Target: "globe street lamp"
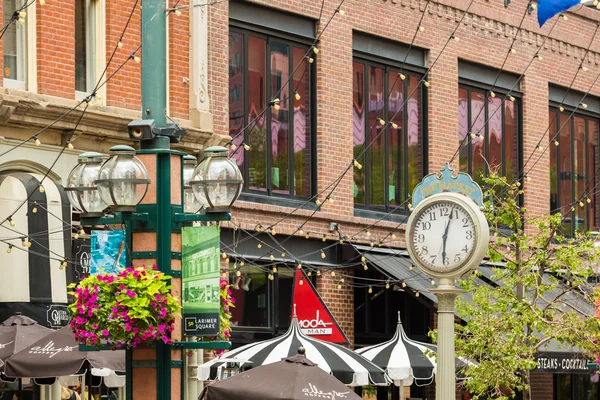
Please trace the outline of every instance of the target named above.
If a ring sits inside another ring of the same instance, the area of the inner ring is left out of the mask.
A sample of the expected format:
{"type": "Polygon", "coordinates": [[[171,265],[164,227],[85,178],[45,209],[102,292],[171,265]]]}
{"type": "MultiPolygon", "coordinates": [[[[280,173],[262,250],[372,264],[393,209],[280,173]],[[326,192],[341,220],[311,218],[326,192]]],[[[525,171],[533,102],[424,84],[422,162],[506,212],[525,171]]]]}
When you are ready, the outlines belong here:
{"type": "Polygon", "coordinates": [[[193,192],[198,201],[205,204],[206,213],[217,213],[228,212],[241,193],[243,182],[242,175],[234,159],[228,159],[228,149],[221,146],[208,147],[204,152],[205,157],[196,168],[193,174],[193,178],[190,182],[193,192]]]}
{"type": "Polygon", "coordinates": [[[191,155],[185,155],[183,158],[184,167],[183,168],[184,194],[184,212],[192,214],[196,213],[205,206],[205,202],[198,200],[194,194],[193,190],[190,183],[194,174],[194,171],[198,163],[197,158],[191,155]]]}
{"type": "Polygon", "coordinates": [[[66,190],[73,207],[82,212],[84,217],[97,217],[103,215],[103,212],[107,205],[102,199],[95,182],[98,177],[100,169],[104,160],[102,154],[95,152],[84,152],[78,158],[78,164],[71,172],[68,177],[66,190]]]}
{"type": "Polygon", "coordinates": [[[100,169],[96,182],[101,198],[108,206],[111,211],[134,212],[137,206],[145,196],[150,182],[147,171],[143,163],[139,159],[135,157],[135,150],[131,147],[123,145],[120,145],[111,147],[108,153],[112,156],[104,162],[100,169]]]}

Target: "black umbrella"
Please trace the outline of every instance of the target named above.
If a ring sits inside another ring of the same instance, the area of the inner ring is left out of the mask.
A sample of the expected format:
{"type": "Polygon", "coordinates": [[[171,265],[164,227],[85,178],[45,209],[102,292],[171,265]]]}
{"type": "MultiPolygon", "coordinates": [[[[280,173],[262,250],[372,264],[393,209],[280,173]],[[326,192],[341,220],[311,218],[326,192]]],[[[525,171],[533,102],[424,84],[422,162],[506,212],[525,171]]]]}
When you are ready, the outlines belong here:
{"type": "Polygon", "coordinates": [[[38,340],[51,333],[52,330],[40,325],[34,320],[25,316],[17,314],[8,318],[0,324],[0,368],[4,363],[4,361],[38,340]]]}
{"type": "Polygon", "coordinates": [[[258,367],[225,380],[214,383],[206,387],[200,395],[200,399],[213,400],[233,400],[237,399],[252,400],[268,400],[272,399],[283,400],[306,400],[310,398],[333,400],[360,400],[357,395],[336,378],[320,369],[317,365],[304,356],[304,348],[299,348],[298,355],[283,359],[282,361],[258,367]]]}
{"type": "Polygon", "coordinates": [[[22,350],[6,361],[4,367],[4,375],[10,378],[20,377],[39,378],[46,378],[79,374],[88,368],[107,368],[111,370],[121,372],[125,372],[125,354],[124,350],[79,351],[79,346],[70,327],[68,326],[55,331],[22,350]]]}

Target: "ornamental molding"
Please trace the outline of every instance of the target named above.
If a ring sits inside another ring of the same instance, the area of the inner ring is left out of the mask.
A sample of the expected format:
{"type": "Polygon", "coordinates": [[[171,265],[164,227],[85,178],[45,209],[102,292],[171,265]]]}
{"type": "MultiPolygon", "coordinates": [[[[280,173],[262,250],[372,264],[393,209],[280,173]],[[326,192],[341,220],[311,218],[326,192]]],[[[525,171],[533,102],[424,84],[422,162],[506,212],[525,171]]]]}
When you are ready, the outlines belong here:
{"type": "MultiPolygon", "coordinates": [[[[483,14],[487,6],[481,6],[477,8],[483,12],[479,13],[472,8],[463,21],[463,26],[475,29],[487,36],[503,37],[512,39],[519,28],[506,22],[493,19],[483,14]]],[[[576,44],[557,39],[554,35],[549,37],[544,44],[543,48],[554,53],[580,60],[584,55],[590,38],[584,38],[578,35],[569,35],[569,38],[581,42],[576,44]]],[[[459,22],[465,10],[447,4],[430,1],[428,6],[427,13],[430,18],[438,17],[459,22]]],[[[544,36],[527,28],[534,24],[537,28],[537,21],[530,24],[526,22],[520,32],[516,43],[525,48],[532,46],[540,46],[544,40],[544,36]]],[[[427,2],[420,0],[381,0],[385,3],[418,9],[422,12],[427,2]]],[[[600,18],[593,14],[596,10],[589,10],[584,7],[582,9],[572,13],[577,17],[593,25],[600,23],[600,18]]],[[[595,65],[600,64],[600,52],[589,51],[587,58],[589,62],[595,65]]],[[[497,10],[491,10],[490,13],[497,13],[497,10]]]]}

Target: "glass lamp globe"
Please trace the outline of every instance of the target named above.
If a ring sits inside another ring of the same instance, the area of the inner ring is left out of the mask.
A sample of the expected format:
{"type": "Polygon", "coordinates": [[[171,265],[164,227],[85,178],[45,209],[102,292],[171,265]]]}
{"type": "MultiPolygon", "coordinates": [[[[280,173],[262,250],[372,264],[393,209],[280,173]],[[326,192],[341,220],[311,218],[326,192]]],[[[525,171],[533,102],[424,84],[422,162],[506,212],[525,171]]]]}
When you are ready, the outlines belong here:
{"type": "Polygon", "coordinates": [[[95,152],[86,152],[79,155],[77,166],[70,172],[65,190],[67,191],[69,199],[73,207],[81,212],[86,216],[101,216],[107,205],[102,199],[95,182],[98,177],[100,169],[104,160],[102,154],[95,152]]]}
{"type": "Polygon", "coordinates": [[[228,158],[229,151],[225,147],[217,146],[207,148],[204,152],[205,158],[199,163],[194,172],[192,181],[190,183],[195,196],[200,202],[205,204],[206,212],[228,212],[241,193],[243,182],[242,175],[235,161],[228,158]]]}
{"type": "Polygon", "coordinates": [[[133,212],[137,206],[145,196],[150,182],[147,171],[143,163],[139,159],[135,157],[135,150],[131,147],[123,145],[118,145],[111,148],[109,154],[112,156],[104,162],[100,169],[98,177],[96,181],[102,199],[108,206],[113,211],[133,212]]]}
{"type": "Polygon", "coordinates": [[[198,163],[196,157],[189,155],[185,155],[183,158],[183,170],[184,192],[184,202],[183,207],[185,213],[197,213],[205,204],[200,203],[194,194],[191,186],[189,182],[192,180],[193,174],[196,167],[198,163]]]}

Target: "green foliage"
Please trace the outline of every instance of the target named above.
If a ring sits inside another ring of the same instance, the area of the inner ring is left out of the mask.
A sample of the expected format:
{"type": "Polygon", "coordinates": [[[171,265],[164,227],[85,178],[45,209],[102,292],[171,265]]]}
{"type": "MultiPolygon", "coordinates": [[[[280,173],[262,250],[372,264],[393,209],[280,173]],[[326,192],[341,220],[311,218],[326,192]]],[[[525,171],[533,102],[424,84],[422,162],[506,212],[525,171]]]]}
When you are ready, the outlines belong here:
{"type": "Polygon", "coordinates": [[[596,339],[600,336],[598,324],[592,312],[585,312],[589,307],[574,308],[569,305],[577,302],[594,304],[593,290],[587,282],[593,271],[592,267],[598,256],[590,235],[578,234],[574,239],[561,236],[562,215],[558,214],[532,218],[525,208],[520,207],[519,198],[522,193],[520,184],[510,184],[504,179],[492,174],[483,180],[485,188],[485,211],[492,234],[488,254],[489,262],[502,262],[506,266],[494,268],[493,284],[481,284],[480,275],[474,274],[460,282],[461,288],[471,294],[472,300],[468,302],[461,298],[457,299],[457,310],[464,322],[456,325],[456,354],[476,362],[480,365],[465,372],[469,379],[463,381],[464,387],[473,395],[473,399],[509,399],[521,390],[527,395],[529,391],[529,374],[536,366],[536,354],[552,341],[567,347],[577,347],[590,354],[596,351],[596,339]]]}

